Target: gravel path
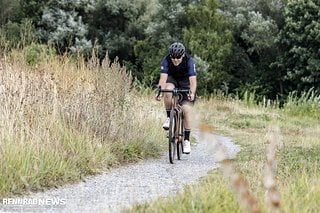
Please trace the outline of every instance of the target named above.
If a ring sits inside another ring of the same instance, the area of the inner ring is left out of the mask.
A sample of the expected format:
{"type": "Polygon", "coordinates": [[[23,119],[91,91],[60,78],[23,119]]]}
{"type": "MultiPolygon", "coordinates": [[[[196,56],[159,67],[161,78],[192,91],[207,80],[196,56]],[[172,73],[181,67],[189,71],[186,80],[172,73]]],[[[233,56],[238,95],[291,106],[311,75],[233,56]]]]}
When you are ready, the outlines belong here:
{"type": "Polygon", "coordinates": [[[26,197],[3,200],[2,203],[8,203],[5,205],[0,203],[0,212],[119,212],[121,208],[126,208],[131,206],[135,203],[149,201],[159,197],[171,195],[183,189],[185,185],[194,183],[198,181],[200,177],[206,176],[209,171],[218,167],[214,160],[215,153],[214,148],[217,143],[223,146],[228,157],[233,159],[240,148],[232,142],[229,138],[209,134],[210,137],[201,137],[199,133],[192,135],[196,138],[197,144],[192,146],[192,150],[190,155],[183,155],[182,161],[177,161],[176,164],[170,164],[166,153],[159,159],[147,160],[136,164],[124,166],[110,171],[100,175],[88,178],[83,182],[74,185],[70,185],[57,189],[47,191],[43,193],[37,193],[26,197]],[[13,205],[12,202],[24,202],[24,205],[13,205]]]}

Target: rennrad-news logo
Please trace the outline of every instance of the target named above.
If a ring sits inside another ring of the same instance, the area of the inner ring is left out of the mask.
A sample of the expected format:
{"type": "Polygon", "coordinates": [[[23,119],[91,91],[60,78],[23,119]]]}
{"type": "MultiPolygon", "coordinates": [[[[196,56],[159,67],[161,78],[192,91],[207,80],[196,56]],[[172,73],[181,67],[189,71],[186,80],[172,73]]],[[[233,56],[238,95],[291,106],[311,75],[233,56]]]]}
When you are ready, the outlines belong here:
{"type": "Polygon", "coordinates": [[[21,205],[26,205],[49,206],[62,206],[66,205],[66,199],[62,198],[58,198],[54,197],[55,198],[3,198],[2,200],[2,204],[5,205],[10,206],[10,205],[14,206],[21,205]]]}

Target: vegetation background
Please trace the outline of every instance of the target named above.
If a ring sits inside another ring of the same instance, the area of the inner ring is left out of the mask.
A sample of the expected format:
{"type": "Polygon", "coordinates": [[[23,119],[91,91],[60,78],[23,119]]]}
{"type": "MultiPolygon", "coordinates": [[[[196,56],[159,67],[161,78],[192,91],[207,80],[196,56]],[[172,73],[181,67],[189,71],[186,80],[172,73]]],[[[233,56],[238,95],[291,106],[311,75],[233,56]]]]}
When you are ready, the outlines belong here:
{"type": "MultiPolygon", "coordinates": [[[[167,53],[168,45],[175,41],[182,41],[197,61],[199,77],[199,87],[198,92],[202,95],[211,93],[216,90],[221,90],[226,94],[233,94],[242,97],[246,91],[255,92],[259,99],[283,100],[290,92],[295,91],[300,93],[311,88],[318,90],[320,86],[320,55],[319,51],[320,41],[320,28],[319,1],[315,0],[170,0],[153,0],[149,1],[135,0],[79,0],[75,1],[61,0],[32,0],[28,1],[16,0],[0,0],[0,36],[8,41],[1,44],[1,48],[7,51],[14,47],[30,45],[32,43],[50,45],[60,54],[67,52],[75,54],[81,53],[90,58],[92,48],[96,48],[96,53],[101,61],[107,53],[111,60],[118,58],[119,62],[131,70],[136,83],[141,87],[154,87],[158,79],[159,64],[162,57],[167,53]]],[[[38,51],[35,47],[30,49],[30,53],[38,51]]]]}
{"type": "MultiPolygon", "coordinates": [[[[196,106],[201,116],[201,122],[212,131],[230,136],[243,148],[235,162],[231,163],[233,170],[225,176],[215,171],[198,185],[188,188],[171,202],[164,200],[135,207],[131,211],[146,211],[165,210],[169,212],[192,210],[200,212],[207,211],[241,211],[238,205],[248,202],[248,193],[257,204],[248,207],[258,206],[263,212],[280,206],[283,212],[319,212],[318,202],[320,194],[319,172],[320,102],[319,88],[320,58],[320,2],[316,0],[156,0],[145,1],[139,0],[29,0],[0,0],[0,197],[13,196],[73,182],[120,164],[157,156],[166,148],[165,137],[160,130],[162,107],[151,101],[154,95],[152,91],[158,81],[160,61],[167,52],[168,45],[177,40],[184,43],[197,62],[200,100],[196,106]],[[232,184],[235,176],[247,180],[244,191],[237,199],[231,191],[237,191],[240,185],[232,184]],[[276,144],[272,158],[265,149],[272,143],[276,144]],[[267,161],[276,164],[267,172],[263,172],[267,161]]],[[[230,171],[228,162],[221,162],[222,171],[230,171]]]]}

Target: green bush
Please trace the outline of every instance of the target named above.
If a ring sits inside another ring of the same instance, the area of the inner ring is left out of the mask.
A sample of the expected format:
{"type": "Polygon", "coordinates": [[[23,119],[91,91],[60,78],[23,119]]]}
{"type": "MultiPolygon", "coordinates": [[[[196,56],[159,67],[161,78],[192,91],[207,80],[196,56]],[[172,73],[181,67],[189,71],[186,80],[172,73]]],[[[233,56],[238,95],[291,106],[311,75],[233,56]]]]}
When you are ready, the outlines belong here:
{"type": "Polygon", "coordinates": [[[35,29],[30,20],[26,19],[23,19],[21,23],[13,22],[10,21],[0,28],[0,48],[10,50],[14,48],[22,48],[36,41],[35,33],[35,29]]]}
{"type": "Polygon", "coordinates": [[[27,64],[28,64],[32,66],[39,64],[39,62],[40,62],[44,60],[48,60],[51,58],[55,55],[55,50],[45,45],[35,44],[34,43],[24,48],[24,53],[27,64]]]}

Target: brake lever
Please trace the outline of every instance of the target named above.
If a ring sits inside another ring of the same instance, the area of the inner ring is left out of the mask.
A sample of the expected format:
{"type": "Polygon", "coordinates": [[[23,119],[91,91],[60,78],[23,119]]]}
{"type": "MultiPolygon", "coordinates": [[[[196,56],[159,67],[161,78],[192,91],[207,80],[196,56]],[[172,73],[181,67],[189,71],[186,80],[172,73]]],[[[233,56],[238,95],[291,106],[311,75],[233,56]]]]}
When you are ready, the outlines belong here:
{"type": "Polygon", "coordinates": [[[160,96],[161,92],[161,86],[159,84],[157,91],[158,89],[158,93],[156,97],[157,98],[160,96]]]}

